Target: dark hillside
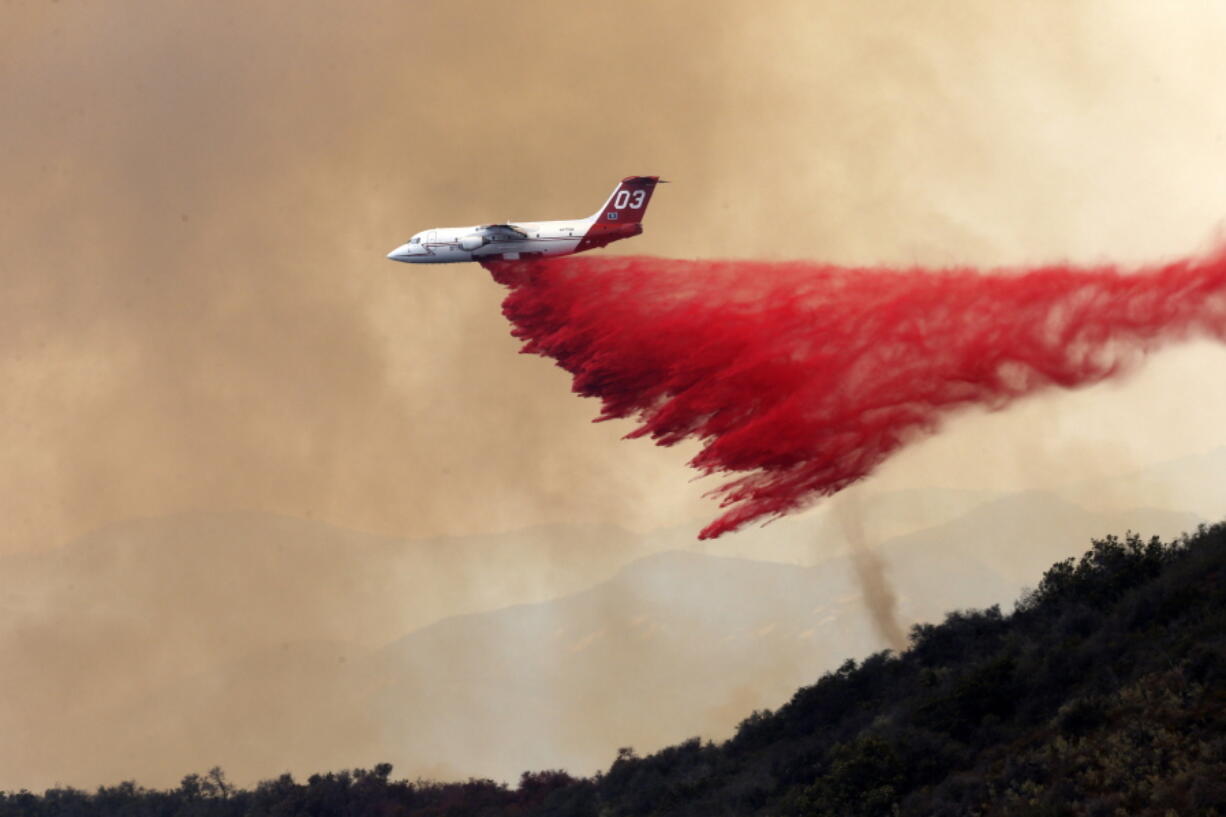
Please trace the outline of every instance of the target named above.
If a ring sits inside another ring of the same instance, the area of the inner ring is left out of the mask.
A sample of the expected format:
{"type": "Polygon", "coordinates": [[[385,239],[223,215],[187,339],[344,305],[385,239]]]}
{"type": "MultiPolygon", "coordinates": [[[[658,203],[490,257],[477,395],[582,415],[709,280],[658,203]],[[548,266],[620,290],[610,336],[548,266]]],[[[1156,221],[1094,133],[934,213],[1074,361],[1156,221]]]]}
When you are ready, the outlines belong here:
{"type": "Polygon", "coordinates": [[[312,777],[302,784],[286,776],[248,791],[232,791],[220,773],[188,778],[173,792],[147,791],[130,783],[88,794],[68,789],[0,796],[0,817],[11,815],[457,815],[608,816],[697,815],[1226,815],[1226,526],[1219,525],[1169,544],[1132,537],[1097,540],[1083,558],[1056,563],[1010,616],[997,609],[951,613],[942,624],[915,626],[910,650],[899,656],[883,652],[825,675],[775,712],[754,712],[723,745],[690,741],[641,758],[624,748],[605,774],[579,781],[559,772],[525,774],[517,790],[486,781],[451,784],[392,782],[389,766],[312,777]]]}

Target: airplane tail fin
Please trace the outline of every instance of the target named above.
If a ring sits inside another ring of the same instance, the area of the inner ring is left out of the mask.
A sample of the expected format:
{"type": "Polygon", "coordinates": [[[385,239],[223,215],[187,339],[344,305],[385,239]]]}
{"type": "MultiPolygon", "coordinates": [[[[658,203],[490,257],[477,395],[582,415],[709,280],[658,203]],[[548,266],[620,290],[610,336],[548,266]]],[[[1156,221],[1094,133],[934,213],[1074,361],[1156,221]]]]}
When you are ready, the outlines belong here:
{"type": "Polygon", "coordinates": [[[602,208],[594,217],[597,223],[607,221],[622,223],[637,223],[641,222],[655,187],[659,180],[658,176],[631,176],[623,179],[614,190],[602,208]]]}
{"type": "Polygon", "coordinates": [[[656,185],[662,183],[658,176],[633,176],[622,179],[602,208],[592,218],[592,223],[576,251],[581,251],[605,245],[613,241],[637,235],[642,232],[642,220],[656,185]]]}

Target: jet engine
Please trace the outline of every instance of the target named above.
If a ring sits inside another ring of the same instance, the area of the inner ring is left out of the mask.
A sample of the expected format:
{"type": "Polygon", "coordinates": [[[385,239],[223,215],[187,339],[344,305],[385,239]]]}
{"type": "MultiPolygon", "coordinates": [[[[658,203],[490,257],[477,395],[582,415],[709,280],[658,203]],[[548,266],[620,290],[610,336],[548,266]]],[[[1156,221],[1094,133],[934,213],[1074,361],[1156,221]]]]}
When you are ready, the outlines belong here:
{"type": "Polygon", "coordinates": [[[487,243],[488,239],[484,236],[479,234],[472,234],[461,237],[459,245],[462,250],[469,251],[475,250],[487,243]]]}

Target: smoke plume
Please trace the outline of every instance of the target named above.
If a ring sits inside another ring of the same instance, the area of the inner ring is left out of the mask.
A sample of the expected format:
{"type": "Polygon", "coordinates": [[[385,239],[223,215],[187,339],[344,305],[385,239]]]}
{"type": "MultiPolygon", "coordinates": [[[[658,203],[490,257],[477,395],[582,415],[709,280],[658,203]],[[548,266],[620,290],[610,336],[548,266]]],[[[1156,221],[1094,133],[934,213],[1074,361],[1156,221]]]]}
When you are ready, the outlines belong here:
{"type": "Polygon", "coordinates": [[[648,436],[665,447],[693,437],[703,445],[690,464],[702,473],[733,475],[713,492],[726,510],[699,535],[713,538],[755,520],[779,517],[863,479],[903,445],[934,432],[952,412],[976,405],[994,411],[1043,388],[1076,388],[1127,372],[1158,345],[1195,336],[1226,337],[1226,251],[1128,272],[1109,266],[1091,268],[1057,265],[1015,270],[846,268],[808,262],[690,261],[640,257],[585,257],[490,264],[495,279],[512,289],[502,306],[526,352],[550,357],[574,376],[573,391],[602,400],[600,419],[633,418],[639,423],[630,438],[648,436]]]}
{"type": "Polygon", "coordinates": [[[864,531],[862,507],[856,491],[849,491],[835,507],[835,513],[851,550],[852,564],[873,624],[878,633],[894,650],[901,651],[906,647],[908,639],[905,630],[897,616],[897,596],[887,575],[885,565],[879,554],[870,547],[864,531]]]}

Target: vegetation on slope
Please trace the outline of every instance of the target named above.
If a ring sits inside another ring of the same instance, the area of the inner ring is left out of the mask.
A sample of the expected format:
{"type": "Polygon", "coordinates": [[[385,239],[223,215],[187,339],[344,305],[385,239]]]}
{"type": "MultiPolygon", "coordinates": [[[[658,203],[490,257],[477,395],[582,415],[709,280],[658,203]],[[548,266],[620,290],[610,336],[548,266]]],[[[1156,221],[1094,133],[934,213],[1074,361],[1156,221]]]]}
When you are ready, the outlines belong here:
{"type": "Polygon", "coordinates": [[[1226,806],[1226,524],[1168,544],[1132,536],[1097,540],[1083,558],[1056,563],[1009,616],[996,609],[951,613],[943,624],[913,627],[910,648],[901,655],[880,653],[827,674],[775,712],[756,712],[744,721],[733,738],[719,745],[694,739],[643,758],[624,748],[605,774],[577,780],[562,772],[526,773],[516,789],[481,780],[450,784],[392,782],[390,766],[315,776],[300,784],[287,775],[249,790],[234,790],[219,770],[187,777],[175,791],[152,791],[127,783],[90,794],[70,789],[0,795],[0,815],[116,815],[218,817],[234,815],[307,815],[609,817],[748,815],[871,817],[889,815],[1224,815],[1226,806]]]}

